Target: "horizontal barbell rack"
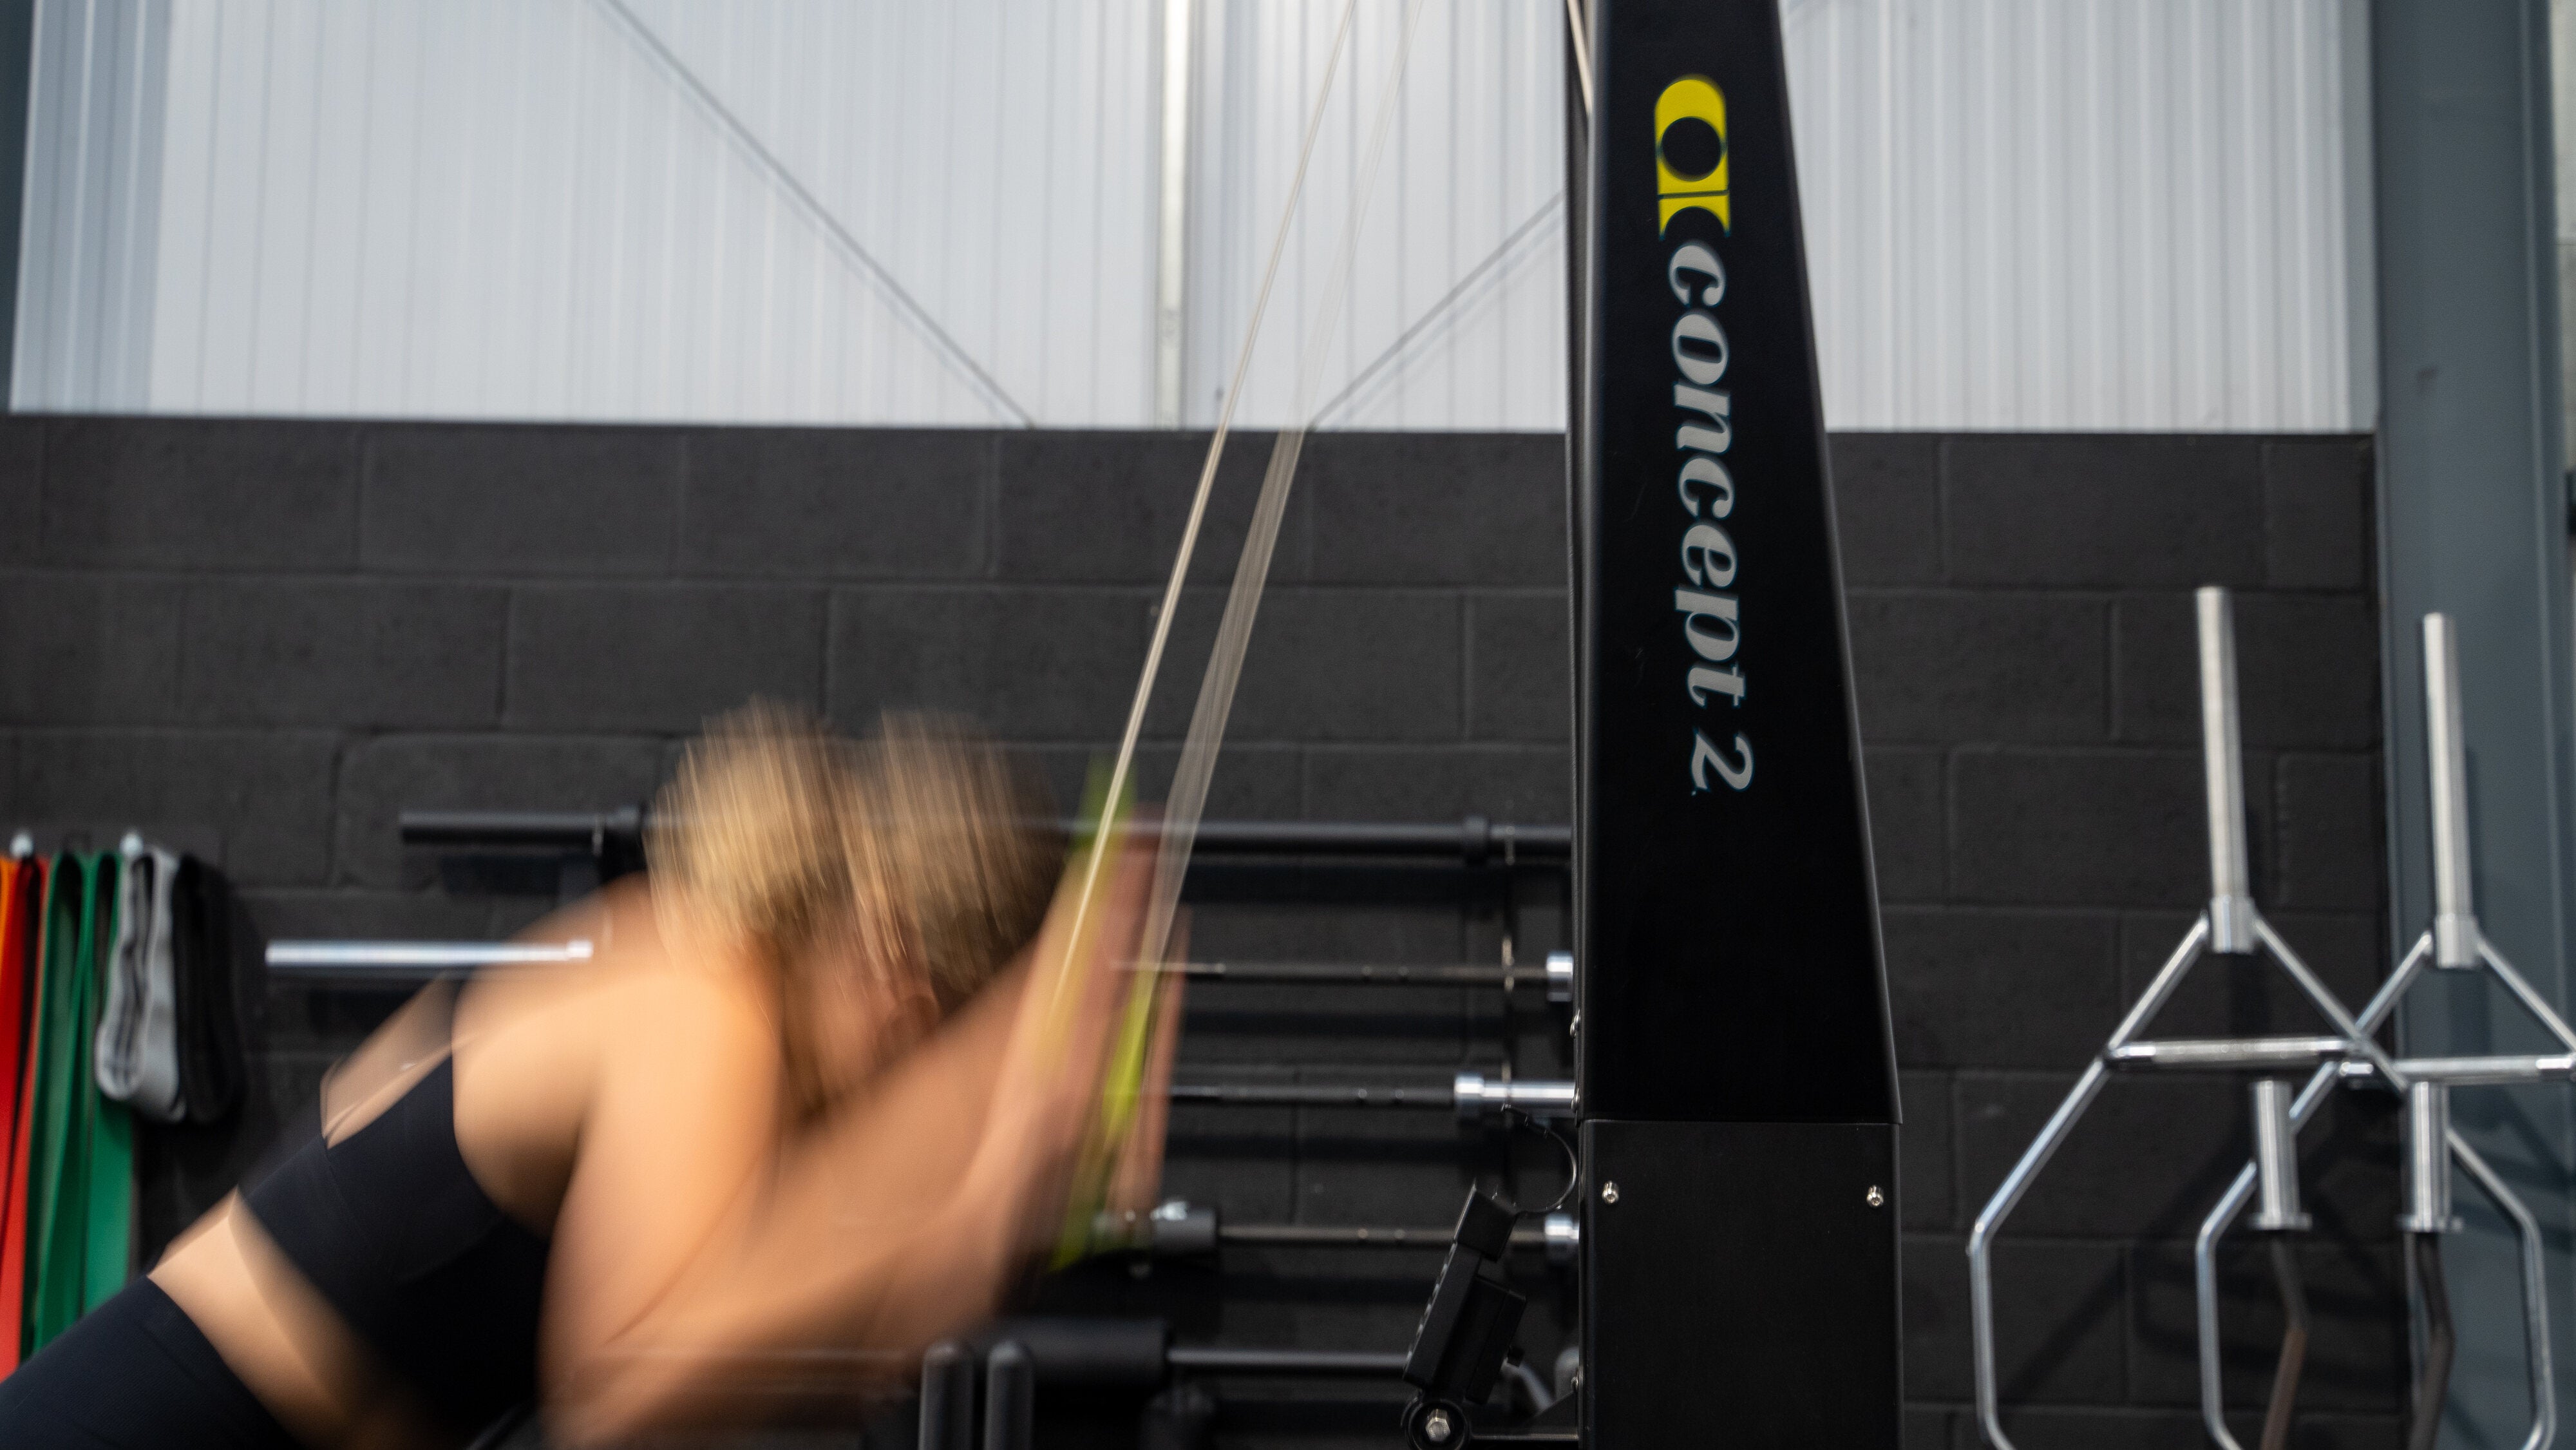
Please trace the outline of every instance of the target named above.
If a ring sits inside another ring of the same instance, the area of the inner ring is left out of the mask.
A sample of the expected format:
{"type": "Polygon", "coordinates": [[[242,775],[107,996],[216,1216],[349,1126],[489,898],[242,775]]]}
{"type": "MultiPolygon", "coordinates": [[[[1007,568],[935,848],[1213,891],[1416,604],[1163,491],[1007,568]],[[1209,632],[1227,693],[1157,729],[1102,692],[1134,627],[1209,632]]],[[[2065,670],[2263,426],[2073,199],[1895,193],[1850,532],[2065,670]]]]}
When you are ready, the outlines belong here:
{"type": "MultiPolygon", "coordinates": [[[[1401,859],[1454,858],[1466,865],[1562,866],[1571,860],[1572,834],[1570,826],[1497,822],[1473,813],[1451,823],[1207,820],[1197,826],[1195,850],[1214,855],[1401,859]]],[[[397,818],[403,843],[426,847],[604,852],[609,846],[638,847],[650,817],[644,807],[630,806],[602,812],[405,810],[397,818]]],[[[1087,821],[1067,820],[1052,823],[1070,835],[1086,828],[1087,821]]],[[[1151,821],[1137,824],[1139,834],[1152,835],[1151,821]]]]}

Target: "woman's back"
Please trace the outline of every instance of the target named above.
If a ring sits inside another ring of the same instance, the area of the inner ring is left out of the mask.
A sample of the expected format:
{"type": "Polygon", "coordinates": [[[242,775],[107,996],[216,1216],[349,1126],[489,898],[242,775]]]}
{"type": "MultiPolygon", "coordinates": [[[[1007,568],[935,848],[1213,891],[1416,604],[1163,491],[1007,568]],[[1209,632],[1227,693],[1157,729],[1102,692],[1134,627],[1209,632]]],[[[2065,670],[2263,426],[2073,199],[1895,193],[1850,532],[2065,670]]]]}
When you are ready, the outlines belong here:
{"type": "MultiPolygon", "coordinates": [[[[13,1379],[0,1430],[81,1416],[118,1361],[150,1358],[140,1339],[180,1345],[180,1361],[145,1379],[180,1407],[223,1404],[284,1430],[242,1444],[389,1445],[454,1442],[497,1407],[536,1396],[557,1442],[581,1443],[731,1419],[761,1409],[743,1360],[816,1347],[904,1355],[989,1313],[1039,1234],[1061,1223],[1061,1182],[1093,1111],[1123,977],[1103,965],[1134,950],[1149,858],[1130,848],[1079,892],[1057,889],[1062,855],[1026,825],[1049,817],[994,748],[912,723],[862,747],[754,710],[694,747],[660,815],[651,888],[630,881],[539,931],[593,942],[589,961],[505,973],[421,994],[325,1083],[321,1141],[190,1230],[151,1275],[86,1322],[99,1355],[40,1357],[13,1379]]],[[[126,1428],[100,1444],[201,1443],[198,1433],[126,1428]]]]}
{"type": "Polygon", "coordinates": [[[364,1427],[427,1424],[436,1439],[469,1432],[538,1392],[549,1315],[597,1325],[634,1312],[708,1233],[775,1135],[777,1054],[756,976],[698,960],[683,967],[664,946],[647,891],[628,885],[542,927],[534,936],[591,940],[590,960],[493,975],[462,988],[434,986],[399,1013],[325,1083],[322,1133],[173,1250],[152,1276],[204,1329],[227,1363],[298,1432],[326,1443],[379,1438],[364,1427]],[[577,1260],[620,1264],[609,1296],[549,1296],[556,1223],[578,1183],[585,1199],[636,1194],[651,1210],[616,1214],[628,1231],[573,1236],[577,1260]]]}
{"type": "Polygon", "coordinates": [[[433,1423],[460,1439],[537,1398],[537,1349],[550,1239],[502,1212],[470,1172],[458,1150],[454,1116],[454,1064],[443,1058],[379,1116],[334,1143],[317,1137],[244,1193],[242,1203],[268,1238],[433,1423]]]}

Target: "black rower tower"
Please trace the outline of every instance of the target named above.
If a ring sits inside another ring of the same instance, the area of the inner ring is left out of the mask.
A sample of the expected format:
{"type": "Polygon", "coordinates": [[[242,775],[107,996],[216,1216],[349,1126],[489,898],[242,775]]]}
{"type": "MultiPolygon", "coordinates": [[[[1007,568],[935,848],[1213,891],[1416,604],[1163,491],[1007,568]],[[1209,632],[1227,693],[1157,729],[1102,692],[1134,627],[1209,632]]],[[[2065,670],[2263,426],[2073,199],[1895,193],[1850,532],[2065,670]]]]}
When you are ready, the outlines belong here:
{"type": "Polygon", "coordinates": [[[1896,1139],[1899,1110],[1776,0],[1591,0],[1589,49],[1596,91],[1574,181],[1575,375],[1569,451],[1576,623],[1578,1050],[1583,1170],[1583,1423],[1588,1450],[1661,1450],[1674,1445],[1891,1447],[1898,1443],[1901,1394],[1896,1139]]]}

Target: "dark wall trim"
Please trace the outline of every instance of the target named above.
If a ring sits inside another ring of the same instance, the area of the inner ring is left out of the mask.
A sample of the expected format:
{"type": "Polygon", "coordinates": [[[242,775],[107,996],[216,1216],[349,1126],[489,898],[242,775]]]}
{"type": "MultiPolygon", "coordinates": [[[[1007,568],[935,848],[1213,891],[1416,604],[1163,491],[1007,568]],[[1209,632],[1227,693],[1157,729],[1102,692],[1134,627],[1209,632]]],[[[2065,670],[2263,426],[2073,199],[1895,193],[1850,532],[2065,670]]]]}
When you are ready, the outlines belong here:
{"type": "MultiPolygon", "coordinates": [[[[2485,932],[2562,1010],[2569,1001],[2570,885],[2570,603],[2559,389],[2548,3],[2538,0],[2464,6],[2444,0],[2375,0],[2372,10],[2374,165],[2381,383],[2380,510],[2392,949],[2403,950],[2431,919],[2420,622],[2426,611],[2447,611],[2458,621],[2478,907],[2485,932]]],[[[2446,1427],[2454,1443],[2513,1444],[2528,1426],[2518,1287],[2507,1224],[2473,1209],[2470,1232],[2450,1238],[2451,1290],[2462,1340],[2446,1427]]],[[[2576,1399],[2566,1237],[2576,1159],[2564,1093],[2462,1094],[2456,1122],[2553,1231],[2552,1286],[2560,1404],[2576,1399]]],[[[2406,1050],[2425,1054],[2537,1050],[2542,1039],[2485,981],[2430,981],[2411,994],[2400,1020],[2406,1050]]]]}
{"type": "Polygon", "coordinates": [[[18,302],[35,14],[36,0],[0,0],[0,408],[13,389],[15,325],[18,302]]]}

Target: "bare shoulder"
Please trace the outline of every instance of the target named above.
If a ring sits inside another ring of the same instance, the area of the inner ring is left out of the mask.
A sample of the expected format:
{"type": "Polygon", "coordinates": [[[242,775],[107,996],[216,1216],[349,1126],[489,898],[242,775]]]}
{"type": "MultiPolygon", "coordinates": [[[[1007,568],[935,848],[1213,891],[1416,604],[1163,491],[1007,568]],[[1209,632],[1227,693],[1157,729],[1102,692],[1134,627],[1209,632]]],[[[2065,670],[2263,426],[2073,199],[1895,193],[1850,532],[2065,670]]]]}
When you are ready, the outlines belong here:
{"type": "Polygon", "coordinates": [[[634,1094],[637,1083],[687,1084],[740,1079],[761,1083],[774,1074],[775,1030],[747,974],[695,958],[663,932],[647,887],[619,885],[532,931],[532,939],[585,939],[593,944],[589,959],[482,977],[458,1001],[455,1028],[455,1107],[458,1144],[475,1176],[504,1208],[536,1227],[552,1221],[570,1179],[579,1145],[593,1139],[602,1114],[634,1094]]]}
{"type": "Polygon", "coordinates": [[[563,1100],[562,1085],[588,1074],[595,1065],[583,1004],[634,973],[631,962],[658,957],[647,898],[619,887],[553,915],[517,936],[520,943],[579,943],[588,956],[572,962],[490,967],[466,986],[445,978],[419,992],[326,1075],[321,1096],[325,1135],[334,1143],[363,1128],[443,1061],[454,1061],[458,1080],[460,1141],[468,1131],[463,1100],[498,1079],[517,1092],[533,1072],[557,1089],[546,1100],[563,1100]]]}
{"type": "Polygon", "coordinates": [[[578,960],[513,970],[486,971],[460,998],[456,1023],[461,1058],[466,1044],[539,1037],[556,1054],[578,1043],[615,1054],[640,1031],[666,1041],[668,1032],[729,1031],[760,1018],[761,1005],[738,973],[692,954],[687,943],[671,938],[648,885],[632,880],[615,884],[520,934],[520,941],[582,944],[588,955],[578,960]]]}

